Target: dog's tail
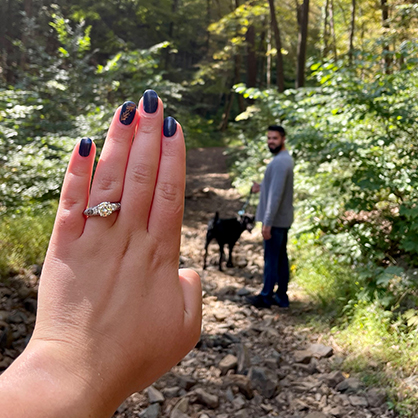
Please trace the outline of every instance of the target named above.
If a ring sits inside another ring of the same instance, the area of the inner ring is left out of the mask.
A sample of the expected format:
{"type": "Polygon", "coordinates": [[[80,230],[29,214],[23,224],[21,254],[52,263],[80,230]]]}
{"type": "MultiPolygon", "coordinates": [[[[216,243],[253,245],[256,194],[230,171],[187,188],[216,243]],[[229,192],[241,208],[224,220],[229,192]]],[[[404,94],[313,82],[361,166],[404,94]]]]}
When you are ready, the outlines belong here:
{"type": "Polygon", "coordinates": [[[215,214],[214,220],[215,224],[218,220],[219,218],[219,213],[217,210],[215,214]]]}

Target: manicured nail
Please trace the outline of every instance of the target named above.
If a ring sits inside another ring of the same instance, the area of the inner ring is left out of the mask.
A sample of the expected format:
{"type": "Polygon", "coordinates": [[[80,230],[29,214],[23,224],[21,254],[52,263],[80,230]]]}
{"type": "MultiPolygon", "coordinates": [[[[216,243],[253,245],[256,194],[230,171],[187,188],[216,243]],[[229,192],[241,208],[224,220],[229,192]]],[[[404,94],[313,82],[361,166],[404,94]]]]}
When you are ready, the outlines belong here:
{"type": "Polygon", "coordinates": [[[79,155],[83,157],[85,157],[89,156],[92,144],[92,140],[91,139],[86,137],[87,138],[82,138],[82,140],[80,142],[79,151],[79,155]]]}
{"type": "Polygon", "coordinates": [[[177,123],[175,119],[173,117],[169,116],[170,117],[165,118],[163,128],[163,132],[165,137],[171,137],[176,133],[177,127],[177,123]]]}
{"type": "Polygon", "coordinates": [[[157,93],[153,90],[149,89],[144,92],[143,99],[143,106],[146,113],[155,113],[158,107],[158,97],[157,93]]]}
{"type": "Polygon", "coordinates": [[[130,125],[134,119],[136,111],[136,105],[133,101],[128,101],[123,104],[120,114],[120,122],[125,125],[130,125]]]}

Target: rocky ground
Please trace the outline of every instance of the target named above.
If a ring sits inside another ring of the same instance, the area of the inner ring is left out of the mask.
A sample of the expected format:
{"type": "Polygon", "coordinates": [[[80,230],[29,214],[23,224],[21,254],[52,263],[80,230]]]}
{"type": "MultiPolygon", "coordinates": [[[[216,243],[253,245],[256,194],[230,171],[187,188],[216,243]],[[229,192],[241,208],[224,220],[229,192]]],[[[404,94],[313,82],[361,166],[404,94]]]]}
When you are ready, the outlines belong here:
{"type": "MultiPolygon", "coordinates": [[[[201,340],[192,352],[151,387],[130,397],[116,411],[114,418],[156,418],[160,417],[179,418],[276,418],[393,417],[394,413],[387,409],[385,390],[378,388],[366,388],[357,377],[346,374],[342,368],[344,354],[338,346],[322,344],[322,336],[303,326],[302,316],[311,308],[295,289],[290,291],[291,305],[289,309],[274,308],[266,310],[258,310],[245,304],[245,296],[260,290],[263,263],[260,231],[244,232],[234,251],[235,267],[219,273],[217,266],[218,255],[216,243],[211,244],[209,257],[210,265],[206,271],[201,271],[206,224],[217,209],[222,217],[234,217],[244,204],[230,184],[222,148],[191,150],[188,154],[188,168],[185,211],[180,264],[195,269],[201,274],[203,287],[203,324],[201,340]]],[[[27,342],[35,319],[38,269],[35,265],[30,271],[16,273],[8,285],[0,285],[0,371],[5,369],[21,351],[27,342]]]]}

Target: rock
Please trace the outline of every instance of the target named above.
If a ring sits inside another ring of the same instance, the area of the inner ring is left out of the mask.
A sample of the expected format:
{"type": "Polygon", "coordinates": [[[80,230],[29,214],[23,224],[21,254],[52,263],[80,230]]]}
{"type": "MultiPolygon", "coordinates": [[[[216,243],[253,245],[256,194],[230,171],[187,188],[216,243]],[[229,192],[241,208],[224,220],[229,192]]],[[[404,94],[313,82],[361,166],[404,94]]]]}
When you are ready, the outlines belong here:
{"type": "Polygon", "coordinates": [[[174,410],[178,410],[183,413],[187,413],[189,408],[189,400],[187,397],[183,397],[177,402],[173,409],[174,410]]]}
{"type": "Polygon", "coordinates": [[[239,256],[235,262],[236,266],[240,268],[244,268],[248,265],[248,261],[245,256],[239,256]]]}
{"type": "Polygon", "coordinates": [[[349,400],[352,406],[368,407],[368,402],[366,398],[362,396],[358,396],[352,395],[350,397],[349,395],[349,400]]]}
{"type": "Polygon", "coordinates": [[[169,398],[178,397],[181,390],[182,389],[178,386],[172,386],[174,387],[169,387],[162,389],[162,392],[165,397],[169,398]]]}
{"type": "Polygon", "coordinates": [[[225,380],[225,384],[232,386],[236,386],[241,393],[248,399],[252,399],[253,397],[253,392],[250,379],[246,376],[240,375],[228,375],[225,380]]]}
{"type": "Polygon", "coordinates": [[[213,314],[215,318],[218,322],[223,322],[227,317],[228,319],[228,313],[224,311],[217,311],[213,313],[213,314]]]}
{"type": "Polygon", "coordinates": [[[308,350],[312,353],[313,357],[318,358],[318,359],[331,357],[333,353],[333,348],[322,344],[311,344],[308,348],[308,350]]]}
{"type": "Polygon", "coordinates": [[[251,416],[247,409],[243,409],[235,413],[234,417],[237,418],[251,418],[251,416]]]}
{"type": "Polygon", "coordinates": [[[276,389],[278,385],[278,379],[276,374],[265,368],[261,367],[251,367],[249,371],[248,376],[251,381],[253,387],[259,390],[262,395],[267,398],[271,398],[275,395],[276,389]]]}
{"type": "Polygon", "coordinates": [[[26,324],[28,323],[28,318],[26,314],[20,311],[13,311],[8,317],[6,322],[18,324],[16,323],[22,323],[22,322],[26,324]]]}
{"type": "Polygon", "coordinates": [[[246,296],[250,294],[251,292],[250,290],[244,287],[240,289],[239,289],[236,294],[239,296],[246,296]]]}
{"type": "Polygon", "coordinates": [[[199,388],[192,392],[196,395],[198,402],[209,407],[213,409],[218,407],[219,403],[219,399],[217,395],[213,395],[207,392],[200,388],[199,388]]]}
{"type": "Polygon", "coordinates": [[[251,365],[249,350],[247,346],[243,344],[239,344],[237,348],[237,362],[238,360],[237,368],[237,372],[239,373],[243,373],[248,370],[251,365]]]}
{"type": "Polygon", "coordinates": [[[244,407],[246,403],[242,396],[243,395],[239,395],[232,402],[235,408],[236,409],[238,410],[244,407]]]}
{"type": "Polygon", "coordinates": [[[158,418],[161,408],[159,404],[157,403],[151,405],[139,414],[139,417],[142,418],[158,418]]]}
{"type": "Polygon", "coordinates": [[[147,388],[147,392],[149,400],[149,401],[151,404],[158,403],[163,403],[165,399],[162,393],[155,388],[154,386],[151,386],[147,388]]]}
{"type": "Polygon", "coordinates": [[[238,358],[233,355],[229,354],[221,360],[218,367],[221,371],[221,375],[224,375],[230,370],[236,369],[238,364],[238,358]]]}
{"type": "Polygon", "coordinates": [[[335,388],[337,385],[345,380],[345,378],[341,372],[342,371],[335,371],[322,376],[321,375],[321,380],[322,380],[329,386],[333,388],[335,388]]]}
{"type": "Polygon", "coordinates": [[[187,391],[188,391],[197,383],[196,380],[189,376],[180,375],[179,377],[178,375],[179,382],[179,386],[187,391]]]}
{"type": "Polygon", "coordinates": [[[190,418],[189,415],[186,414],[176,409],[175,409],[171,412],[170,417],[171,418],[190,418]]]}
{"type": "Polygon", "coordinates": [[[380,407],[386,400],[386,392],[382,389],[376,388],[372,388],[367,391],[367,398],[368,402],[371,407],[380,407]]]}
{"type": "Polygon", "coordinates": [[[4,357],[2,361],[0,361],[0,371],[4,370],[10,366],[13,362],[13,359],[9,357],[4,357]]]}
{"type": "Polygon", "coordinates": [[[336,386],[336,390],[340,391],[341,392],[351,393],[355,393],[359,391],[361,389],[362,385],[362,384],[359,379],[355,378],[347,378],[336,386]]]}
{"type": "Polygon", "coordinates": [[[296,363],[298,363],[309,364],[313,356],[311,352],[308,350],[298,350],[293,353],[293,356],[296,363]]]}
{"type": "Polygon", "coordinates": [[[307,414],[305,418],[328,418],[327,415],[324,414],[320,412],[312,412],[312,413],[307,414]]]}

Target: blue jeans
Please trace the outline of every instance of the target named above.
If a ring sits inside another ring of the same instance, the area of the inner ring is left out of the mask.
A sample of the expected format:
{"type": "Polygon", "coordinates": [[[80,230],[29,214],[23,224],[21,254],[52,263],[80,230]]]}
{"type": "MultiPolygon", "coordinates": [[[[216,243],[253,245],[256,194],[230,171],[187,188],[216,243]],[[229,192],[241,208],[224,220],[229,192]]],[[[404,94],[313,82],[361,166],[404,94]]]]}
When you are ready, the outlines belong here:
{"type": "Polygon", "coordinates": [[[287,293],[289,278],[289,263],[286,249],[288,232],[289,228],[273,227],[272,226],[271,231],[272,238],[268,240],[264,240],[264,286],[261,292],[262,296],[267,299],[272,299],[275,285],[277,284],[278,288],[276,294],[280,301],[284,303],[288,303],[288,298],[287,293]]]}

